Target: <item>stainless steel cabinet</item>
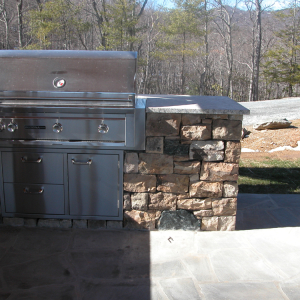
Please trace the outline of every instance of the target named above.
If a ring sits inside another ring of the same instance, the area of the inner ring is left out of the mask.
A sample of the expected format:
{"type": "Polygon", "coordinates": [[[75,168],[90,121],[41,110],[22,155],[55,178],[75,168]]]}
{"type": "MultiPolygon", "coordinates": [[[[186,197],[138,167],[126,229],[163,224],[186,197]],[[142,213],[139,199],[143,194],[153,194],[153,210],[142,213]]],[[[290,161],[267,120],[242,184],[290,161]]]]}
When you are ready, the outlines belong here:
{"type": "Polygon", "coordinates": [[[119,150],[53,149],[49,152],[45,149],[23,149],[1,149],[1,167],[2,171],[0,176],[1,188],[1,210],[3,216],[37,217],[87,219],[122,220],[123,180],[123,151],[119,150]]]}
{"type": "Polygon", "coordinates": [[[115,154],[98,155],[96,154],[68,154],[68,165],[69,191],[70,215],[96,216],[98,215],[118,217],[119,212],[120,201],[119,170],[119,156],[115,154]],[[119,199],[118,202],[114,200],[119,199]]]}

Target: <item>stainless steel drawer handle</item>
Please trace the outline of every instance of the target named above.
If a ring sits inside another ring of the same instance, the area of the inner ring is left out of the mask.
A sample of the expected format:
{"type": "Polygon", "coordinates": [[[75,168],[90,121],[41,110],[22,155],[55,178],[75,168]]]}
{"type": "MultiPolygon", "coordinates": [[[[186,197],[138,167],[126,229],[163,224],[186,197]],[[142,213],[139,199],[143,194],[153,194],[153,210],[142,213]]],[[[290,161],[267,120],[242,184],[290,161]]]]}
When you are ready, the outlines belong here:
{"type": "Polygon", "coordinates": [[[24,194],[42,194],[44,191],[44,189],[42,188],[38,190],[31,190],[28,188],[26,186],[23,190],[24,194]]]}
{"type": "Polygon", "coordinates": [[[42,158],[38,158],[37,160],[33,161],[27,160],[29,159],[25,156],[21,158],[21,162],[24,163],[41,163],[42,162],[42,158]]]}
{"type": "Polygon", "coordinates": [[[79,162],[75,161],[75,159],[70,160],[72,161],[72,164],[79,165],[91,165],[92,164],[92,160],[90,159],[86,162],[79,162]]]}

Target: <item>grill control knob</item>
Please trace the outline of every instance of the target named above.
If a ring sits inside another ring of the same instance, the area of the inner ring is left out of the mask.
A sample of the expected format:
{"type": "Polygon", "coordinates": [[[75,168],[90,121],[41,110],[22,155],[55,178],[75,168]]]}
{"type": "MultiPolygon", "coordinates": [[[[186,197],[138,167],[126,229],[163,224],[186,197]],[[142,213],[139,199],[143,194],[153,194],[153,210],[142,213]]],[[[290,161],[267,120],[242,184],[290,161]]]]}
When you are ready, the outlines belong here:
{"type": "Polygon", "coordinates": [[[53,126],[53,132],[58,133],[62,132],[63,130],[63,126],[59,123],[55,123],[53,126]]]}
{"type": "Polygon", "coordinates": [[[98,132],[101,133],[106,133],[110,130],[109,129],[108,125],[104,124],[102,124],[98,126],[98,132]]]}
{"type": "Polygon", "coordinates": [[[12,122],[11,122],[7,125],[7,129],[9,132],[13,132],[18,129],[18,125],[16,123],[12,122]]]}
{"type": "Polygon", "coordinates": [[[0,125],[0,132],[4,130],[5,128],[5,124],[1,122],[0,125]]]}

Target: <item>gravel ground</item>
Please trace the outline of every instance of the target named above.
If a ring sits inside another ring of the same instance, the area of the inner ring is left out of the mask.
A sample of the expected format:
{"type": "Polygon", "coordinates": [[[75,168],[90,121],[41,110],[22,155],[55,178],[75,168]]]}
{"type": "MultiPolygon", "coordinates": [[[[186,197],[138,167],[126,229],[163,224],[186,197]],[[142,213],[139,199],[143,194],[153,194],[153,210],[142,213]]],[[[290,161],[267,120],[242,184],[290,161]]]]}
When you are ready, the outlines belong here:
{"type": "Polygon", "coordinates": [[[242,148],[250,149],[261,152],[266,152],[273,151],[276,149],[288,146],[299,150],[298,143],[300,140],[300,120],[293,120],[291,126],[288,128],[272,130],[254,130],[251,125],[245,127],[251,132],[248,137],[243,139],[241,143],[242,143],[242,148]]]}
{"type": "Polygon", "coordinates": [[[247,126],[266,121],[274,119],[281,119],[285,118],[291,121],[292,120],[300,119],[300,97],[296,97],[292,98],[287,98],[275,100],[271,100],[254,102],[241,102],[239,103],[250,110],[250,115],[244,115],[243,126],[247,126]]]}

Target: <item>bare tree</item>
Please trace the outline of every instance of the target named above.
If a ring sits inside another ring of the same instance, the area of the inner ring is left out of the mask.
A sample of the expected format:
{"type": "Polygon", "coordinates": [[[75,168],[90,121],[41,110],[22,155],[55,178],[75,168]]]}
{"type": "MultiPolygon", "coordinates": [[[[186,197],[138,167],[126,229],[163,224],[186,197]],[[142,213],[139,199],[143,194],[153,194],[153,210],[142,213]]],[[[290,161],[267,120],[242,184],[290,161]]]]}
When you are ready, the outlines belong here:
{"type": "Polygon", "coordinates": [[[153,60],[153,55],[150,54],[153,52],[154,42],[158,34],[159,33],[155,30],[157,26],[156,26],[158,21],[158,17],[152,10],[148,16],[146,16],[145,25],[148,29],[146,33],[145,42],[146,46],[145,46],[143,51],[140,51],[141,54],[144,54],[145,60],[145,65],[143,68],[142,81],[141,79],[142,86],[141,90],[143,94],[147,93],[150,74],[151,61],[153,60]]]}
{"type": "Polygon", "coordinates": [[[23,46],[23,0],[17,0],[17,10],[18,28],[18,38],[19,48],[22,48],[23,46]]]}
{"type": "Polygon", "coordinates": [[[205,89],[206,84],[206,82],[205,84],[208,68],[208,57],[209,53],[208,34],[208,23],[209,19],[207,6],[208,2],[207,0],[204,0],[204,34],[205,54],[205,59],[203,71],[200,76],[200,89],[199,94],[201,95],[206,94],[206,87],[205,89]]]}
{"type": "Polygon", "coordinates": [[[229,7],[223,0],[214,0],[213,4],[214,4],[215,8],[214,13],[215,18],[214,21],[216,28],[216,30],[222,39],[223,41],[223,46],[226,57],[227,71],[227,85],[225,93],[226,96],[232,96],[233,94],[232,78],[233,70],[234,57],[233,52],[233,42],[232,44],[233,36],[233,32],[234,20],[233,18],[240,0],[235,0],[235,3],[233,7],[229,7]]]}
{"type": "Polygon", "coordinates": [[[259,69],[261,57],[262,30],[261,17],[262,12],[261,5],[262,0],[246,0],[245,3],[248,9],[253,26],[252,27],[252,43],[251,66],[251,74],[249,90],[249,101],[257,101],[259,96],[259,69]]]}
{"type": "Polygon", "coordinates": [[[10,47],[9,41],[10,35],[10,24],[14,16],[13,15],[10,9],[6,0],[1,0],[0,5],[0,20],[3,24],[4,22],[5,30],[5,38],[4,47],[5,49],[9,49],[10,47]]]}

